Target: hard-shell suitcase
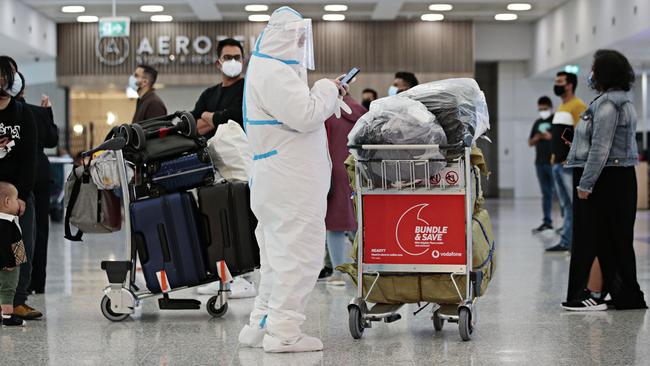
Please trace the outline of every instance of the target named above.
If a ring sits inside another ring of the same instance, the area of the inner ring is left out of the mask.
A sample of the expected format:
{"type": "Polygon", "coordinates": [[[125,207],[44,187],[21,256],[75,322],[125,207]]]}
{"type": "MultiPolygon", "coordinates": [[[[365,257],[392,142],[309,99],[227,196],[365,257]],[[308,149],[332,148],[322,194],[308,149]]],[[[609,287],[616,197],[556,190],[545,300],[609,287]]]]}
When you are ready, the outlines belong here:
{"type": "Polygon", "coordinates": [[[247,182],[234,181],[207,187],[198,188],[199,208],[203,217],[207,246],[207,262],[208,270],[212,273],[217,273],[217,264],[224,259],[231,274],[235,276],[252,271],[260,266],[259,248],[254,232],[257,225],[257,221],[250,208],[250,192],[247,182]]]}
{"type": "Polygon", "coordinates": [[[207,277],[204,257],[205,245],[201,237],[197,219],[198,215],[196,204],[193,196],[189,193],[176,193],[154,198],[133,202],[130,207],[133,239],[139,255],[147,287],[153,293],[161,293],[161,288],[158,278],[159,273],[164,269],[168,281],[168,285],[171,289],[184,286],[193,286],[204,282],[207,277]]]}
{"type": "Polygon", "coordinates": [[[179,192],[207,185],[211,185],[214,181],[215,173],[209,154],[206,149],[201,149],[195,153],[179,157],[171,160],[149,163],[146,170],[147,177],[144,180],[148,187],[149,194],[152,196],[158,196],[166,193],[179,192]]]}

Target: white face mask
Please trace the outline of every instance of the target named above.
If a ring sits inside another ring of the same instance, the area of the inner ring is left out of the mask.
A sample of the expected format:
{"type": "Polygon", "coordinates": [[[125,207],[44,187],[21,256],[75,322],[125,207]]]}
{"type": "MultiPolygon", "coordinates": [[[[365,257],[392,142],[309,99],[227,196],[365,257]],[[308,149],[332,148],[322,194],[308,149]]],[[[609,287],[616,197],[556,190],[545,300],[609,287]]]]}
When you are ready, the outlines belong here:
{"type": "Polygon", "coordinates": [[[388,89],[388,95],[391,96],[397,95],[399,90],[398,89],[396,86],[390,86],[388,89]]]}
{"type": "Polygon", "coordinates": [[[539,115],[541,119],[546,120],[551,116],[552,112],[549,110],[543,110],[539,112],[539,115]]]}
{"type": "Polygon", "coordinates": [[[129,77],[128,86],[132,89],[136,91],[140,90],[137,82],[137,78],[134,75],[130,75],[129,77]]]}
{"type": "Polygon", "coordinates": [[[228,61],[222,62],[222,72],[227,76],[231,78],[234,78],[238,76],[242,73],[243,66],[241,62],[234,60],[230,60],[228,61]]]}
{"type": "Polygon", "coordinates": [[[17,97],[23,88],[23,83],[21,78],[18,73],[14,73],[14,81],[12,86],[10,89],[6,88],[3,88],[6,93],[12,97],[17,97]]]}

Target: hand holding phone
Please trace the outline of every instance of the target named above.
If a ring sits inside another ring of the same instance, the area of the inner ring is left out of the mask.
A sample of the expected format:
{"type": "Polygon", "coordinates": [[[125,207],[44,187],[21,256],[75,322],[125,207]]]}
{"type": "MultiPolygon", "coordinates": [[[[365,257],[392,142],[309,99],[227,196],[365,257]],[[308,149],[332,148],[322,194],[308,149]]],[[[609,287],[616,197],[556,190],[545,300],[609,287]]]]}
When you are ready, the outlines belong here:
{"type": "Polygon", "coordinates": [[[565,143],[565,144],[570,146],[572,143],[574,137],[574,133],[573,129],[569,128],[566,128],[563,132],[561,136],[561,138],[565,143]]]}
{"type": "Polygon", "coordinates": [[[351,70],[340,79],[341,84],[346,85],[348,85],[357,75],[360,71],[360,69],[355,67],[354,66],[351,70]]]}

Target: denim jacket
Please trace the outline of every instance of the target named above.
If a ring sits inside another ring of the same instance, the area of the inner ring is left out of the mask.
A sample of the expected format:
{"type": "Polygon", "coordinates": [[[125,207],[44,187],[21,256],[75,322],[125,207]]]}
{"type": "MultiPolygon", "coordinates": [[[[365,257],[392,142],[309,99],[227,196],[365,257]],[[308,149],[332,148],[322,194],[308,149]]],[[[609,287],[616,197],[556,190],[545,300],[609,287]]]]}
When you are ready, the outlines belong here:
{"type": "Polygon", "coordinates": [[[582,191],[591,193],[604,167],[628,167],[636,165],[638,161],[638,151],[635,137],[637,121],[636,111],[626,92],[618,90],[611,90],[602,94],[592,101],[588,109],[582,116],[576,128],[575,135],[567,161],[567,167],[578,168],[585,168],[577,188],[582,191]]]}

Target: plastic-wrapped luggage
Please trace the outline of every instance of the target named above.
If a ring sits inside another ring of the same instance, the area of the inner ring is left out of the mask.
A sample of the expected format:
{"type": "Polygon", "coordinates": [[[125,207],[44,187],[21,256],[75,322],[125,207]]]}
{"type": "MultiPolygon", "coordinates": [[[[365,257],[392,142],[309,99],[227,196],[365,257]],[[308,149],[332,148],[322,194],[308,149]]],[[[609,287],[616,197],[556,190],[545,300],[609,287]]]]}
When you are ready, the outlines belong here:
{"type": "Polygon", "coordinates": [[[461,142],[468,147],[475,143],[478,138],[489,130],[490,126],[488,110],[484,94],[474,79],[465,78],[442,80],[418,85],[400,94],[400,96],[407,97],[420,102],[425,105],[428,110],[435,115],[438,122],[444,130],[449,144],[455,144],[461,142]]]}
{"type": "MultiPolygon", "coordinates": [[[[348,136],[349,145],[378,144],[414,144],[419,145],[446,144],[447,140],[443,129],[436,121],[436,117],[428,111],[422,103],[400,96],[394,96],[380,99],[373,102],[370,107],[370,111],[359,119],[348,136]]],[[[397,151],[383,150],[362,150],[352,149],[352,153],[358,160],[371,160],[375,159],[390,160],[413,160],[446,159],[439,149],[413,150],[401,150],[397,151]]],[[[401,166],[390,166],[386,176],[390,184],[408,183],[411,175],[410,167],[405,164],[401,166]]],[[[376,185],[381,186],[379,181],[381,163],[369,163],[367,173],[376,185]]],[[[430,170],[430,175],[434,175],[444,168],[446,162],[443,161],[429,164],[430,170]]],[[[414,175],[420,177],[425,175],[417,169],[423,169],[423,164],[415,164],[416,171],[414,175]]]]}

